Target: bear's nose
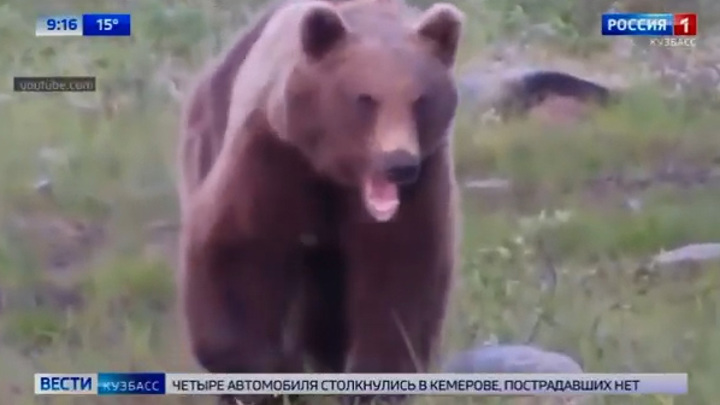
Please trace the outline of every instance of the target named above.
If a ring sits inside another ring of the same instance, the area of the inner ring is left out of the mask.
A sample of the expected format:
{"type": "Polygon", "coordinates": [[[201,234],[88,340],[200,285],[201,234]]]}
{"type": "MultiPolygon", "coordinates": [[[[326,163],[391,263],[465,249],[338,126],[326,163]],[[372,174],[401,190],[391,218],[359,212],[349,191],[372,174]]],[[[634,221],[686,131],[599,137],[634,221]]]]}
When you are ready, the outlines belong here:
{"type": "Polygon", "coordinates": [[[382,158],[382,167],[388,180],[399,185],[404,185],[413,183],[418,179],[420,170],[420,161],[418,156],[403,150],[396,150],[394,151],[385,153],[382,158]]]}

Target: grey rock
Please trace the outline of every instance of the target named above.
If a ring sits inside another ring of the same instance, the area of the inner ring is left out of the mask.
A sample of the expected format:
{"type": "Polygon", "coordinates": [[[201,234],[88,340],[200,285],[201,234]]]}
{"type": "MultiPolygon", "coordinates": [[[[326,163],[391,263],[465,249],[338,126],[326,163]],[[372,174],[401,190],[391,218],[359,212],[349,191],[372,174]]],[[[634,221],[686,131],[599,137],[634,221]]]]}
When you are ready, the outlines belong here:
{"type": "Polygon", "coordinates": [[[582,367],[570,357],[564,354],[544,350],[536,347],[524,345],[491,345],[471,349],[457,353],[449,358],[442,370],[448,373],[583,373],[582,367]]]}
{"type": "Polygon", "coordinates": [[[34,188],[37,193],[48,197],[52,197],[53,193],[53,185],[51,180],[46,178],[41,178],[34,184],[34,188]]]}
{"type": "Polygon", "coordinates": [[[566,116],[582,116],[583,106],[594,104],[606,106],[618,98],[615,91],[603,85],[562,70],[550,69],[512,69],[505,69],[499,72],[476,71],[461,76],[458,83],[461,99],[464,105],[475,111],[493,110],[501,117],[501,121],[526,116],[534,109],[546,103],[549,110],[563,111],[566,116]]]}
{"type": "Polygon", "coordinates": [[[479,179],[469,180],[464,183],[465,188],[472,189],[483,189],[506,190],[511,187],[511,183],[509,180],[500,178],[488,178],[486,179],[479,179]]]}
{"type": "Polygon", "coordinates": [[[625,202],[626,207],[631,211],[636,213],[642,211],[643,207],[643,203],[641,199],[632,197],[626,199],[625,202]]]}
{"type": "Polygon", "coordinates": [[[491,108],[496,101],[504,96],[507,89],[508,84],[516,82],[524,76],[538,70],[530,67],[514,68],[504,67],[501,71],[489,70],[485,71],[475,70],[462,75],[458,80],[458,88],[461,100],[468,105],[474,108],[491,108]]]}
{"type": "Polygon", "coordinates": [[[652,264],[657,265],[668,265],[685,263],[690,262],[702,262],[720,259],[720,243],[700,243],[687,245],[680,248],[658,254],[652,260],[652,264]]]}

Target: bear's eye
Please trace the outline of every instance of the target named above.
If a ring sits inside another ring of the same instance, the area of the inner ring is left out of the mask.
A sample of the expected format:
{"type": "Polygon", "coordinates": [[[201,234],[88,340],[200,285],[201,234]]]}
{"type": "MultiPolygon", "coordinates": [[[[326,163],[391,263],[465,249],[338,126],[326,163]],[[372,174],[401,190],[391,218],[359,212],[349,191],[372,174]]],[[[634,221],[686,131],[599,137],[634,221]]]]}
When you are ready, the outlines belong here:
{"type": "Polygon", "coordinates": [[[365,108],[372,109],[378,105],[378,101],[372,96],[368,94],[359,94],[356,98],[356,102],[361,106],[365,108]]]}

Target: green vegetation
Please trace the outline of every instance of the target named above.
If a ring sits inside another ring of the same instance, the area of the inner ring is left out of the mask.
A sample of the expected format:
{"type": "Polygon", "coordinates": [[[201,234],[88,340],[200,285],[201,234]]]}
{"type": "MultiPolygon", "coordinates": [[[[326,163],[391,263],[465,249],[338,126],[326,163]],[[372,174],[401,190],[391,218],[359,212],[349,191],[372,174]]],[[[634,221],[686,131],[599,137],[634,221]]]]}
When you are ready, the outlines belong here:
{"type": "MultiPolygon", "coordinates": [[[[102,88],[95,94],[22,94],[0,87],[0,396],[6,404],[211,404],[210,398],[52,398],[43,403],[32,397],[32,373],[144,370],[193,371],[173,316],[174,284],[171,264],[177,209],[173,180],[178,105],[168,88],[181,83],[245,21],[247,13],[260,2],[177,0],[132,2],[0,0],[0,69],[6,84],[16,75],[96,75],[102,88]],[[40,13],[128,11],[133,12],[133,38],[34,38],[34,18],[40,13]],[[43,180],[52,187],[37,186],[43,180]]],[[[486,127],[473,118],[479,114],[464,108],[457,125],[458,174],[464,179],[495,177],[512,180],[513,191],[464,189],[465,231],[462,277],[448,329],[448,350],[464,348],[477,341],[532,342],[576,356],[589,372],[690,372],[691,394],[683,398],[637,397],[605,397],[592,400],[598,404],[711,404],[720,396],[720,268],[704,265],[662,271],[646,266],[647,258],[661,250],[697,242],[720,241],[719,182],[701,182],[700,171],[717,170],[720,159],[719,115],[703,105],[689,102],[666,106],[658,90],[631,89],[625,103],[572,128],[545,127],[531,121],[486,127]],[[641,187],[601,179],[634,177],[650,179],[641,187]],[[665,181],[659,173],[673,165],[676,177],[665,181]],[[642,201],[641,210],[628,209],[629,199],[642,201]]],[[[501,39],[522,41],[528,24],[549,23],[559,34],[536,40],[558,55],[589,61],[608,57],[608,44],[592,26],[611,2],[543,1],[457,0],[469,13],[464,59],[481,58],[484,48],[501,39]]],[[[720,13],[713,1],[682,2],[683,11],[703,10],[707,25],[720,13]]],[[[432,404],[511,403],[460,398],[417,401],[432,404]]],[[[641,7],[639,0],[625,8],[641,7]]]]}

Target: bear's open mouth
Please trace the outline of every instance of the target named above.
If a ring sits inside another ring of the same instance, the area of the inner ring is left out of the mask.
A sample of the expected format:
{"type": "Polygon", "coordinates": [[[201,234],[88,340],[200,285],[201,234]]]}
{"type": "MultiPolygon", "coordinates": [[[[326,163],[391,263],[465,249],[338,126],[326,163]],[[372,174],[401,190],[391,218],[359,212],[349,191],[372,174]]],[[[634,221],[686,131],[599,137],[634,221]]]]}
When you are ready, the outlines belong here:
{"type": "Polygon", "coordinates": [[[363,198],[366,208],[371,216],[378,222],[386,222],[393,218],[397,212],[400,205],[399,197],[398,186],[390,181],[381,173],[375,173],[366,177],[362,188],[363,198]]]}

